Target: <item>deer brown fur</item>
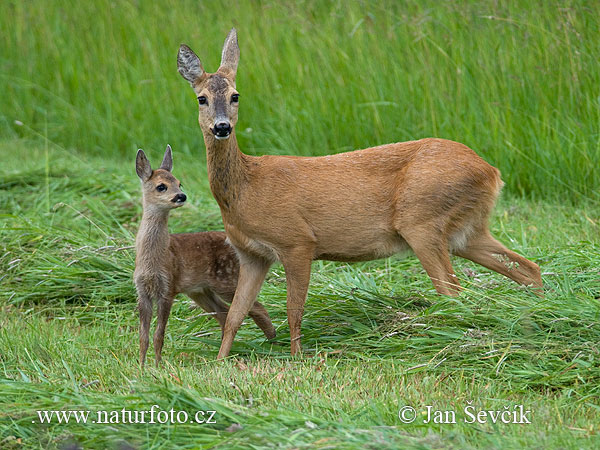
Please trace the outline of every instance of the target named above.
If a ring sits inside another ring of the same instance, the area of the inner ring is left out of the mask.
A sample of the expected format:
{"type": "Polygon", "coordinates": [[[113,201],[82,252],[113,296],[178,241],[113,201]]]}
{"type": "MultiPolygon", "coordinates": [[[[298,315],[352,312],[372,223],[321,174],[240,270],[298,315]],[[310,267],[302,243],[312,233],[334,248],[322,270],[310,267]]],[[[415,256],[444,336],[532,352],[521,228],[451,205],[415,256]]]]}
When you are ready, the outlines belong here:
{"type": "MultiPolygon", "coordinates": [[[[235,251],[226,241],[225,232],[208,232],[168,234],[168,217],[170,210],[182,206],[187,198],[180,188],[180,183],[172,174],[172,151],[168,146],[163,161],[159,169],[153,171],[143,151],[139,149],[136,160],[136,171],[142,182],[143,200],[143,214],[136,240],[136,264],[134,279],[139,298],[138,304],[140,317],[140,363],[143,368],[149,343],[149,332],[154,299],[157,304],[157,326],[154,336],[155,362],[160,363],[166,325],[175,295],[183,292],[207,312],[212,313],[223,331],[226,321],[228,306],[225,302],[231,302],[235,293],[239,271],[239,263],[235,251]]],[[[250,307],[250,315],[269,340],[275,336],[275,330],[267,312],[261,304],[257,302],[250,307]]]]}
{"type": "Polygon", "coordinates": [[[220,207],[227,235],[240,256],[240,276],[237,290],[226,321],[219,359],[227,356],[238,328],[257,295],[268,269],[275,260],[281,261],[286,272],[287,288],[287,313],[290,330],[292,355],[300,350],[300,326],[309,283],[312,260],[359,261],[387,257],[406,249],[412,249],[440,294],[455,295],[460,287],[450,261],[450,253],[469,259],[523,284],[542,290],[540,271],[536,264],[509,250],[491,236],[487,222],[502,185],[499,172],[463,144],[441,139],[427,139],[393,144],[321,157],[264,156],[255,158],[240,152],[233,129],[237,121],[239,95],[236,89],[235,78],[239,57],[236,32],[233,28],[225,40],[220,69],[211,74],[205,72],[198,58],[189,47],[181,45],[178,56],[178,71],[192,86],[199,100],[199,122],[206,146],[208,172],[211,190],[220,207]]]}

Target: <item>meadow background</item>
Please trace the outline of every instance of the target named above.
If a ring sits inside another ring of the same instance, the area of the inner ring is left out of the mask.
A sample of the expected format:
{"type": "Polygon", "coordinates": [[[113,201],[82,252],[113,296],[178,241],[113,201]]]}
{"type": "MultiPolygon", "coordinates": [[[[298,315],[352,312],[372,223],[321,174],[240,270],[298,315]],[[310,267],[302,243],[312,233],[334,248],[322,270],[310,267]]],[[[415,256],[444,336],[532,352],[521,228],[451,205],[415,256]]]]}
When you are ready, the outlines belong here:
{"type": "Polygon", "coordinates": [[[0,448],[593,448],[599,445],[600,354],[600,170],[600,6],[599,2],[271,1],[95,1],[5,1],[0,4],[0,411],[0,448]],[[322,155],[398,141],[434,136],[463,142],[501,170],[506,186],[492,222],[493,233],[508,246],[541,265],[547,294],[543,299],[480,267],[457,259],[454,264],[466,291],[454,300],[437,296],[415,257],[350,264],[315,262],[303,326],[304,357],[289,358],[289,335],[285,317],[285,284],[282,266],[274,266],[260,295],[278,330],[278,339],[270,344],[250,321],[240,329],[229,360],[217,363],[219,328],[182,298],[173,309],[164,348],[165,366],[139,373],[132,245],[141,214],[139,184],[134,169],[135,150],[143,147],[156,166],[168,142],[174,147],[174,172],[183,182],[190,204],[171,215],[171,231],[222,230],[221,216],[208,188],[204,149],[193,92],[176,71],[176,51],[182,41],[195,49],[207,71],[217,70],[223,39],[232,25],[238,29],[241,58],[236,85],[241,94],[237,135],[241,148],[248,154],[322,155]],[[153,405],[190,411],[217,409],[217,425],[36,424],[37,410],[95,410],[148,409],[153,405]],[[468,401],[483,409],[500,409],[521,403],[533,411],[532,425],[464,424],[460,413],[468,401]],[[401,424],[397,413],[406,404],[423,411],[425,405],[459,411],[459,424],[401,424]]]}

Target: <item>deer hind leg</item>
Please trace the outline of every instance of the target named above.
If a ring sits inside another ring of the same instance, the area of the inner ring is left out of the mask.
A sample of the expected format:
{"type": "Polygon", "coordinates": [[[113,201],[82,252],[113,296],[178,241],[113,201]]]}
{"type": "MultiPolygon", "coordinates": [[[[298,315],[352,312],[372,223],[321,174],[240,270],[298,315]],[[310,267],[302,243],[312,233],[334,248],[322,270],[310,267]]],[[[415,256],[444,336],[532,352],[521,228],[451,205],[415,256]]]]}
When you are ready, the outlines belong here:
{"type": "Polygon", "coordinates": [[[170,313],[173,302],[173,297],[164,297],[159,299],[157,306],[157,327],[155,331],[153,340],[155,353],[155,360],[157,367],[160,363],[162,358],[162,351],[166,326],[170,313]]]}
{"type": "Polygon", "coordinates": [[[454,251],[456,255],[470,260],[499,273],[511,279],[520,284],[534,287],[539,296],[543,291],[543,286],[540,269],[538,265],[507,248],[491,236],[486,229],[483,233],[472,235],[463,249],[458,249],[454,251]]]}
{"type": "MultiPolygon", "coordinates": [[[[209,291],[208,292],[195,294],[191,298],[206,311],[212,313],[214,318],[218,321],[221,329],[221,337],[222,339],[229,307],[215,291],[209,291]]],[[[248,314],[255,322],[264,333],[267,339],[273,339],[276,334],[275,330],[267,311],[261,303],[255,302],[248,314]]]]}
{"type": "Polygon", "coordinates": [[[264,280],[271,263],[263,259],[246,254],[241,254],[239,278],[237,288],[229,310],[225,324],[221,346],[218,355],[218,359],[222,359],[228,356],[235,336],[244,319],[253,306],[264,280]]]}
{"type": "Polygon", "coordinates": [[[250,311],[249,315],[254,321],[258,327],[262,330],[266,337],[266,338],[270,340],[276,338],[276,332],[275,328],[272,323],[271,319],[267,311],[263,305],[256,300],[250,311]]]}
{"type": "Polygon", "coordinates": [[[229,306],[216,295],[213,291],[205,290],[206,291],[190,294],[190,296],[198,306],[200,306],[203,310],[212,315],[219,324],[221,331],[221,338],[223,337],[223,333],[229,308],[229,306]]]}
{"type": "Polygon", "coordinates": [[[431,230],[416,229],[407,235],[402,236],[409,245],[421,263],[431,280],[437,292],[442,295],[454,296],[457,295],[461,288],[457,277],[454,272],[450,259],[448,244],[444,238],[440,235],[433,236],[431,230]]]}
{"type": "Polygon", "coordinates": [[[138,301],[138,306],[140,322],[139,334],[140,352],[140,365],[143,369],[145,362],[146,356],[149,344],[149,337],[150,325],[152,317],[152,301],[150,297],[144,294],[140,294],[138,301]]]}
{"type": "Polygon", "coordinates": [[[301,323],[310,279],[313,250],[307,250],[304,249],[291,252],[281,258],[286,274],[287,288],[287,314],[290,331],[291,347],[291,354],[294,355],[301,352],[301,323]]]}
{"type": "MultiPolygon", "coordinates": [[[[255,301],[248,314],[269,340],[275,338],[276,332],[269,315],[263,305],[259,302],[255,301]]],[[[212,303],[215,313],[215,317],[218,321],[222,330],[222,338],[229,307],[218,295],[217,293],[211,291],[210,295],[212,298],[212,303]]]]}

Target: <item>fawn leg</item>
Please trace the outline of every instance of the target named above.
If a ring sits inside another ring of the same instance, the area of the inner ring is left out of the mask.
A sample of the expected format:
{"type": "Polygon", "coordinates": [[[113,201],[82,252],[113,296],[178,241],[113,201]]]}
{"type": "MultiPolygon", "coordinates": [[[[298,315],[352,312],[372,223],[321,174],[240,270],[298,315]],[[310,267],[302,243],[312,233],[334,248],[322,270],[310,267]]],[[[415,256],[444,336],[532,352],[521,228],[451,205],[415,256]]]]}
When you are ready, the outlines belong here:
{"type": "MultiPolygon", "coordinates": [[[[263,305],[257,301],[255,301],[248,314],[254,321],[257,325],[264,333],[267,339],[272,339],[275,337],[276,333],[275,329],[267,312],[263,305]]],[[[217,293],[211,291],[210,295],[212,299],[212,307],[215,312],[215,316],[221,327],[221,338],[223,338],[223,333],[229,309],[229,307],[220,297],[217,293]]]]}
{"type": "Polygon", "coordinates": [[[157,306],[157,327],[155,331],[153,342],[154,342],[155,358],[156,365],[158,366],[162,358],[162,350],[167,321],[168,320],[173,302],[173,297],[164,297],[159,299],[157,306]]]}
{"type": "Polygon", "coordinates": [[[228,305],[215,293],[211,291],[209,295],[211,299],[215,318],[218,322],[221,329],[221,340],[223,337],[224,329],[229,309],[229,305],[228,305]]]}
{"type": "Polygon", "coordinates": [[[255,301],[271,263],[261,258],[252,255],[240,253],[240,266],[238,283],[237,288],[228,313],[223,333],[223,337],[220,349],[218,355],[218,359],[222,359],[228,356],[235,336],[243,320],[252,307],[255,301]]]}
{"type": "Polygon", "coordinates": [[[229,307],[217,294],[210,290],[203,291],[205,292],[193,294],[191,296],[195,303],[202,307],[206,312],[211,313],[214,318],[218,322],[221,329],[221,337],[222,337],[229,307]]]}
{"type": "Polygon", "coordinates": [[[255,301],[252,307],[249,312],[249,316],[253,319],[257,326],[262,330],[268,340],[274,339],[276,335],[276,331],[273,325],[269,315],[267,311],[263,305],[259,302],[255,301]]]}
{"type": "Polygon", "coordinates": [[[405,239],[412,249],[429,276],[437,292],[442,295],[454,296],[458,294],[460,287],[459,281],[454,272],[450,259],[449,249],[447,244],[441,237],[431,237],[431,231],[426,232],[421,229],[421,233],[417,232],[414,235],[406,236],[405,239]]]}
{"type": "MultiPolygon", "coordinates": [[[[192,299],[207,312],[211,312],[220,325],[222,339],[229,307],[215,291],[209,291],[205,293],[200,293],[192,295],[192,299]]],[[[258,302],[255,302],[248,314],[262,330],[268,339],[273,339],[276,333],[269,316],[263,305],[258,302]]]]}
{"type": "MultiPolygon", "coordinates": [[[[248,313],[248,314],[269,340],[275,338],[276,334],[275,328],[272,323],[269,314],[261,303],[256,300],[248,313]]],[[[213,305],[213,311],[216,312],[215,317],[218,321],[221,327],[221,338],[223,338],[223,333],[229,308],[229,307],[216,292],[211,292],[213,300],[212,304],[213,305]]]]}
{"type": "Polygon", "coordinates": [[[145,362],[146,356],[149,344],[149,333],[152,314],[152,300],[147,295],[140,295],[138,301],[138,306],[140,322],[139,334],[140,352],[140,365],[143,369],[145,362]]]}
{"type": "Polygon", "coordinates": [[[282,257],[282,262],[286,273],[287,291],[287,314],[290,331],[291,345],[291,354],[294,355],[301,352],[301,324],[310,278],[312,257],[314,253],[312,249],[296,249],[282,257]]]}
{"type": "Polygon", "coordinates": [[[540,269],[538,265],[507,248],[491,236],[487,230],[484,232],[474,236],[468,241],[466,248],[455,251],[456,255],[470,260],[499,273],[511,279],[520,284],[534,287],[537,295],[542,295],[543,290],[543,286],[540,269]]]}

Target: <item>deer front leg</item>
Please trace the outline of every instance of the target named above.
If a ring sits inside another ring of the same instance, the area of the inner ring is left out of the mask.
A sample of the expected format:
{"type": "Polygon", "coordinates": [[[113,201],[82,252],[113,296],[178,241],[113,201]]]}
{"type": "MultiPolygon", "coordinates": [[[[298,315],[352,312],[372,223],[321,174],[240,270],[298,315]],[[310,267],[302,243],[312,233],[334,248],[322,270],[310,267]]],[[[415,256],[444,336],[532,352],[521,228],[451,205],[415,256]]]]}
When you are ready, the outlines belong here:
{"type": "Polygon", "coordinates": [[[313,250],[303,249],[296,249],[282,257],[282,262],[286,273],[287,291],[287,314],[290,331],[291,347],[291,354],[294,355],[301,352],[301,323],[310,279],[313,250]]]}
{"type": "Polygon", "coordinates": [[[254,304],[271,263],[261,258],[250,255],[240,253],[240,268],[237,288],[229,310],[225,324],[221,346],[218,355],[218,359],[222,359],[228,356],[235,336],[242,322],[254,304]]]}
{"type": "Polygon", "coordinates": [[[152,301],[150,297],[143,293],[140,293],[138,301],[138,306],[140,322],[139,334],[140,352],[140,367],[143,369],[149,344],[149,333],[152,314],[152,301]]]}
{"type": "Polygon", "coordinates": [[[162,357],[162,351],[164,340],[164,336],[173,301],[173,297],[164,297],[159,300],[157,307],[157,327],[155,331],[153,342],[154,342],[155,358],[156,367],[160,364],[162,357]]]}

